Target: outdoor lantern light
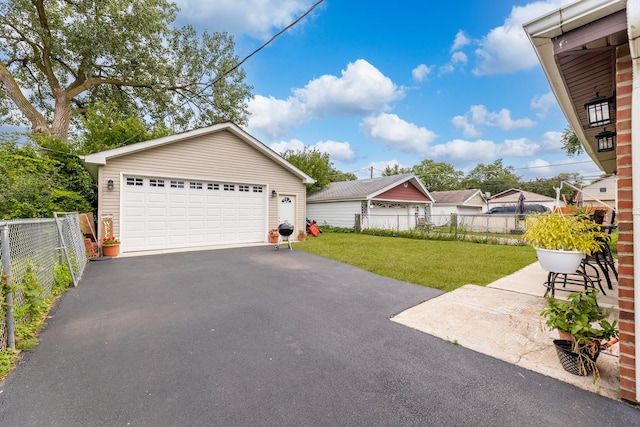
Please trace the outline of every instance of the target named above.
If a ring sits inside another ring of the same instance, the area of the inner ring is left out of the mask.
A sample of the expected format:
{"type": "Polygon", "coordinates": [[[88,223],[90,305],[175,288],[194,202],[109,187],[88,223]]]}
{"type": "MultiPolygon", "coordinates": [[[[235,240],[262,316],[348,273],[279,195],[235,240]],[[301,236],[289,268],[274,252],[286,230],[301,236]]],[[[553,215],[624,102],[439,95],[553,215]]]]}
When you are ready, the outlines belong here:
{"type": "Polygon", "coordinates": [[[615,149],[615,138],[616,134],[615,132],[607,131],[605,127],[603,132],[600,133],[595,136],[597,141],[597,151],[602,152],[611,151],[615,149]]]}
{"type": "Polygon", "coordinates": [[[273,198],[277,197],[277,193],[276,190],[272,190],[271,194],[273,198]]]}
{"type": "Polygon", "coordinates": [[[107,181],[107,189],[111,191],[112,190],[114,189],[114,181],[111,179],[107,181]]]}
{"type": "Polygon", "coordinates": [[[596,127],[606,125],[612,123],[610,109],[610,104],[613,103],[613,97],[600,97],[596,91],[596,97],[592,99],[584,105],[587,112],[587,116],[590,127],[596,127]]]}

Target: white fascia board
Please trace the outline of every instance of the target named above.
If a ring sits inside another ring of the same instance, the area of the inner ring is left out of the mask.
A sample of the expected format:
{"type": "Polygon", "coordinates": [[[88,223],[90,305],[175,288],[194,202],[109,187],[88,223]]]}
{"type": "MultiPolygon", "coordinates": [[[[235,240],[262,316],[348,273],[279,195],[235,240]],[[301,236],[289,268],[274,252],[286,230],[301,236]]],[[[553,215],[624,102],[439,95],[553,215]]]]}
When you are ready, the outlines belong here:
{"type": "Polygon", "coordinates": [[[587,139],[574,106],[556,63],[555,59],[552,39],[572,30],[588,24],[616,12],[625,9],[627,0],[581,0],[551,12],[523,25],[525,31],[533,47],[553,92],[566,119],[580,141],[585,151],[600,169],[604,170],[596,153],[589,143],[584,143],[587,139]]]}
{"type": "Polygon", "coordinates": [[[219,124],[167,136],[105,151],[86,155],[81,157],[92,176],[97,175],[97,171],[98,167],[106,164],[107,160],[143,151],[203,135],[217,132],[223,130],[228,130],[241,139],[297,176],[301,178],[303,184],[313,184],[315,180],[287,161],[274,151],[230,121],[219,124]]]}

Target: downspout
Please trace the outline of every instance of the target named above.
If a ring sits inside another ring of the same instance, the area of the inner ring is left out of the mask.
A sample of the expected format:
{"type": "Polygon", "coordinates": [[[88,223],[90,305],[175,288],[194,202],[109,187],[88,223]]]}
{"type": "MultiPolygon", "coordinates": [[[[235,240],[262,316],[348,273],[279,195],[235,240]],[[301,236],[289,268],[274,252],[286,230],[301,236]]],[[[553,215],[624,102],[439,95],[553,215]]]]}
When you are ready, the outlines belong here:
{"type": "Polygon", "coordinates": [[[640,273],[640,190],[640,154],[640,29],[638,25],[640,21],[640,0],[627,0],[627,17],[628,35],[632,66],[633,79],[632,84],[631,127],[632,142],[631,146],[632,158],[632,184],[635,189],[632,193],[633,208],[632,212],[633,224],[633,250],[634,284],[634,317],[635,345],[636,401],[640,401],[640,297],[640,281],[638,277],[640,273]]]}

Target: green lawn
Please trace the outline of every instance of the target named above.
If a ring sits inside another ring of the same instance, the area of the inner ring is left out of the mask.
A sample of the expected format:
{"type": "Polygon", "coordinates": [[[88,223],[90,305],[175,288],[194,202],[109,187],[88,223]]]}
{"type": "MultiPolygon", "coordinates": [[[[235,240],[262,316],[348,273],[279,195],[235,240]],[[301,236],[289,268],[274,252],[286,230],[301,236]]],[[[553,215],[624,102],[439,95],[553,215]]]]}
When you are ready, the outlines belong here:
{"type": "Polygon", "coordinates": [[[527,246],[512,246],[494,245],[457,241],[418,240],[395,237],[382,237],[351,233],[332,233],[326,232],[315,238],[310,236],[303,242],[295,244],[295,249],[318,255],[346,263],[374,273],[404,281],[434,288],[450,291],[466,284],[486,285],[500,278],[508,275],[536,261],[535,250],[527,246]]]}

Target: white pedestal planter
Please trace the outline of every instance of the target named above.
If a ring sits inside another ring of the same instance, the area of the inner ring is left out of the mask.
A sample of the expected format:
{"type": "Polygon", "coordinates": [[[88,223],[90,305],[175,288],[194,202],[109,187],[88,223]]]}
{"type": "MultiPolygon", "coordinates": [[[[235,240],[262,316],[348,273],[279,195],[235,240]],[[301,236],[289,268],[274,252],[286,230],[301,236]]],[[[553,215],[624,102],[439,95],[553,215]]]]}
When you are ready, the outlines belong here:
{"type": "Polygon", "coordinates": [[[537,255],[541,266],[545,271],[566,274],[572,274],[576,272],[584,256],[583,252],[575,251],[549,250],[537,248],[537,255]]]}

